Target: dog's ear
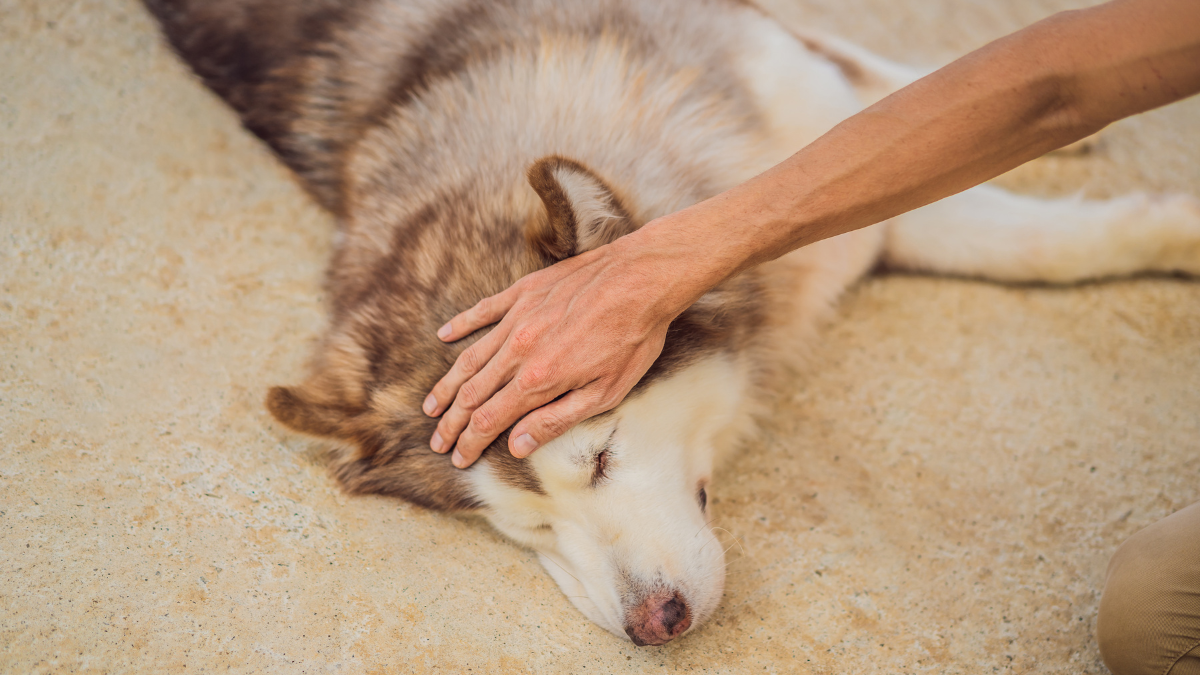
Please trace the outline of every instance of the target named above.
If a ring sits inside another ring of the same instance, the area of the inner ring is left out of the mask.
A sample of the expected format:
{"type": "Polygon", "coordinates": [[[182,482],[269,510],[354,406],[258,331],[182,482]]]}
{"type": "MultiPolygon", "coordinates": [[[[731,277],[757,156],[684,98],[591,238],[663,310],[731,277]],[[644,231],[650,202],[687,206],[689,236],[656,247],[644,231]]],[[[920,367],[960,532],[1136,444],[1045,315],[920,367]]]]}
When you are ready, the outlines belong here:
{"type": "Polygon", "coordinates": [[[425,416],[419,407],[425,387],[406,382],[369,390],[370,360],[353,337],[343,334],[330,337],[319,351],[312,376],[300,386],[270,388],[265,405],[276,420],[295,431],[333,441],[327,457],[332,472],[348,493],[393,495],[427,508],[443,511],[473,510],[481,506],[468,481],[467,472],[453,467],[449,455],[435,454],[427,445],[439,420],[425,416]]]}
{"type": "Polygon", "coordinates": [[[346,440],[353,436],[351,420],[365,411],[366,406],[364,386],[369,367],[368,360],[361,347],[352,337],[343,333],[330,336],[319,350],[312,375],[304,384],[293,387],[273,387],[268,393],[266,405],[275,419],[295,431],[315,436],[346,440]]]}
{"type": "Polygon", "coordinates": [[[606,182],[589,169],[578,162],[558,156],[550,156],[537,160],[527,171],[528,180],[546,207],[544,217],[531,222],[526,234],[530,247],[549,264],[604,245],[636,229],[628,211],[606,182]]]}
{"type": "Polygon", "coordinates": [[[348,439],[351,434],[349,426],[350,419],[362,411],[331,403],[316,400],[311,387],[307,385],[292,387],[277,386],[270,389],[266,401],[266,407],[275,419],[294,431],[324,438],[348,439]]]}
{"type": "Polygon", "coordinates": [[[313,388],[307,383],[297,387],[273,387],[268,394],[267,406],[274,417],[293,430],[335,441],[327,456],[331,471],[347,492],[359,494],[380,494],[398,497],[423,507],[440,511],[476,510],[482,506],[468,482],[467,472],[453,467],[449,455],[435,454],[427,445],[438,420],[428,418],[416,410],[393,411],[386,401],[361,410],[315,400],[313,388]]]}

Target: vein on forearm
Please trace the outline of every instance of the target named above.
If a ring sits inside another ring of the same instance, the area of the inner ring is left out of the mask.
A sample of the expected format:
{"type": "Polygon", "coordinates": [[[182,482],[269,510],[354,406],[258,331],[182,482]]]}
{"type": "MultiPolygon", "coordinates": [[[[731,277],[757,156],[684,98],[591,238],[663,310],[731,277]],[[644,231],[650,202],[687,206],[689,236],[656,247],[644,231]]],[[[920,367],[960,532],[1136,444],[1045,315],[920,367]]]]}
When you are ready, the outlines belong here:
{"type": "Polygon", "coordinates": [[[761,175],[718,196],[653,223],[635,236],[661,260],[663,283],[680,311],[711,287],[745,269],[816,241],[877,223],[977,185],[1034,158],[1091,134],[1117,119],[1164,104],[1200,90],[1200,39],[1197,35],[1200,5],[1193,0],[1121,0],[1089,9],[1061,13],[970,54],[851,117],[784,162],[761,175]],[[681,266],[691,274],[684,280],[672,275],[681,266]]]}

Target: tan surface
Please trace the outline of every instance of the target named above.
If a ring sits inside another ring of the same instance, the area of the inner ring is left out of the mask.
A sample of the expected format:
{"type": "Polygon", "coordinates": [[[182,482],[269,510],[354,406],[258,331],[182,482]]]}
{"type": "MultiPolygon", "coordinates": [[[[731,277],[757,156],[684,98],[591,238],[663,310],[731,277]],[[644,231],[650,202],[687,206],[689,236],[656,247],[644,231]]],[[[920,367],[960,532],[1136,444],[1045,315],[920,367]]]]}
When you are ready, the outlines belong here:
{"type": "MultiPolygon", "coordinates": [[[[266,385],[296,381],[324,320],[320,284],[332,227],[258,143],[160,47],[152,25],[132,0],[0,0],[0,630],[0,670],[7,672],[655,672],[1103,672],[1093,635],[1098,592],[1110,552],[1134,530],[1200,497],[1200,283],[1152,278],[1071,289],[1005,288],[963,281],[892,277],[869,281],[850,297],[818,350],[818,366],[781,408],[769,443],[748,450],[711,490],[718,521],[741,541],[730,552],[728,592],[713,624],[664,649],[637,649],[589,624],[572,609],[530,554],[505,542],[476,520],[439,516],[384,499],[341,497],[299,440],[274,425],[261,406],[266,385]]],[[[1050,1],[889,3],[884,0],[826,0],[786,6],[780,14],[841,32],[893,57],[934,64],[1064,5],[1050,1]]],[[[1200,100],[1115,127],[1099,153],[1083,159],[1053,159],[1004,179],[1033,191],[1109,194],[1140,187],[1196,190],[1200,179],[1200,100]]]]}

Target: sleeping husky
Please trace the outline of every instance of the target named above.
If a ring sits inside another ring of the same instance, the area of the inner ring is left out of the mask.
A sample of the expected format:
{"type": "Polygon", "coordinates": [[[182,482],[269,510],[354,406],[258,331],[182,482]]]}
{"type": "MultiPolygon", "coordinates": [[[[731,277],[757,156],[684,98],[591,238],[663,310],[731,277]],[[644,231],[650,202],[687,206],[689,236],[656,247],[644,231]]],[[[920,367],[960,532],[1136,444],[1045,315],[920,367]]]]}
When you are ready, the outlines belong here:
{"type": "Polygon", "coordinates": [[[839,40],[790,32],[744,1],[713,0],[145,0],[179,54],[293,170],[311,195],[337,216],[336,250],[329,271],[331,323],[303,385],[271,388],[266,404],[277,420],[294,430],[329,440],[332,471],[348,492],[391,494],[430,509],[480,511],[506,536],[537,551],[547,571],[586,617],[639,645],[662,645],[706,621],[720,602],[724,577],[723,552],[708,523],[706,488],[722,455],[746,440],[771,375],[793,360],[843,290],[876,266],[1009,281],[1062,283],[1148,271],[1200,273],[1200,205],[1190,197],[1131,196],[1104,201],[1034,199],[983,186],[883,224],[810,246],[733,278],[706,295],[672,324],[661,357],[619,408],[579,425],[526,460],[511,458],[504,433],[472,468],[460,471],[426,445],[437,423],[420,411],[425,395],[471,340],[446,346],[434,334],[448,318],[539,268],[611,241],[651,220],[730,188],[779,162],[845,118],[920,75],[839,40]]]}

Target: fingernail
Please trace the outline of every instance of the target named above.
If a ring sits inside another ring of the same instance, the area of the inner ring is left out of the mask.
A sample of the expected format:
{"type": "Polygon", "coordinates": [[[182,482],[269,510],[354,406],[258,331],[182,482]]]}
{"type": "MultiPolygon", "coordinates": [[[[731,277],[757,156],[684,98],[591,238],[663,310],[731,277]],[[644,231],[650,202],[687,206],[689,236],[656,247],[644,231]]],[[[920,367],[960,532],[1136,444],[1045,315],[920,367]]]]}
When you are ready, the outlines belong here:
{"type": "Polygon", "coordinates": [[[433,417],[437,409],[437,399],[430,393],[424,401],[422,408],[426,415],[433,417]]]}
{"type": "Polygon", "coordinates": [[[444,442],[439,432],[435,431],[431,438],[430,445],[433,451],[441,453],[443,450],[444,442]]]}
{"type": "Polygon", "coordinates": [[[452,326],[449,322],[444,325],[437,331],[437,335],[439,338],[444,340],[450,336],[452,332],[452,326]]]}
{"type": "Polygon", "coordinates": [[[452,462],[456,467],[461,468],[465,468],[466,464],[464,459],[457,448],[456,448],[452,456],[452,462]]]}
{"type": "Polygon", "coordinates": [[[518,437],[514,443],[514,457],[523,458],[527,456],[537,449],[538,443],[527,433],[518,437]]]}

